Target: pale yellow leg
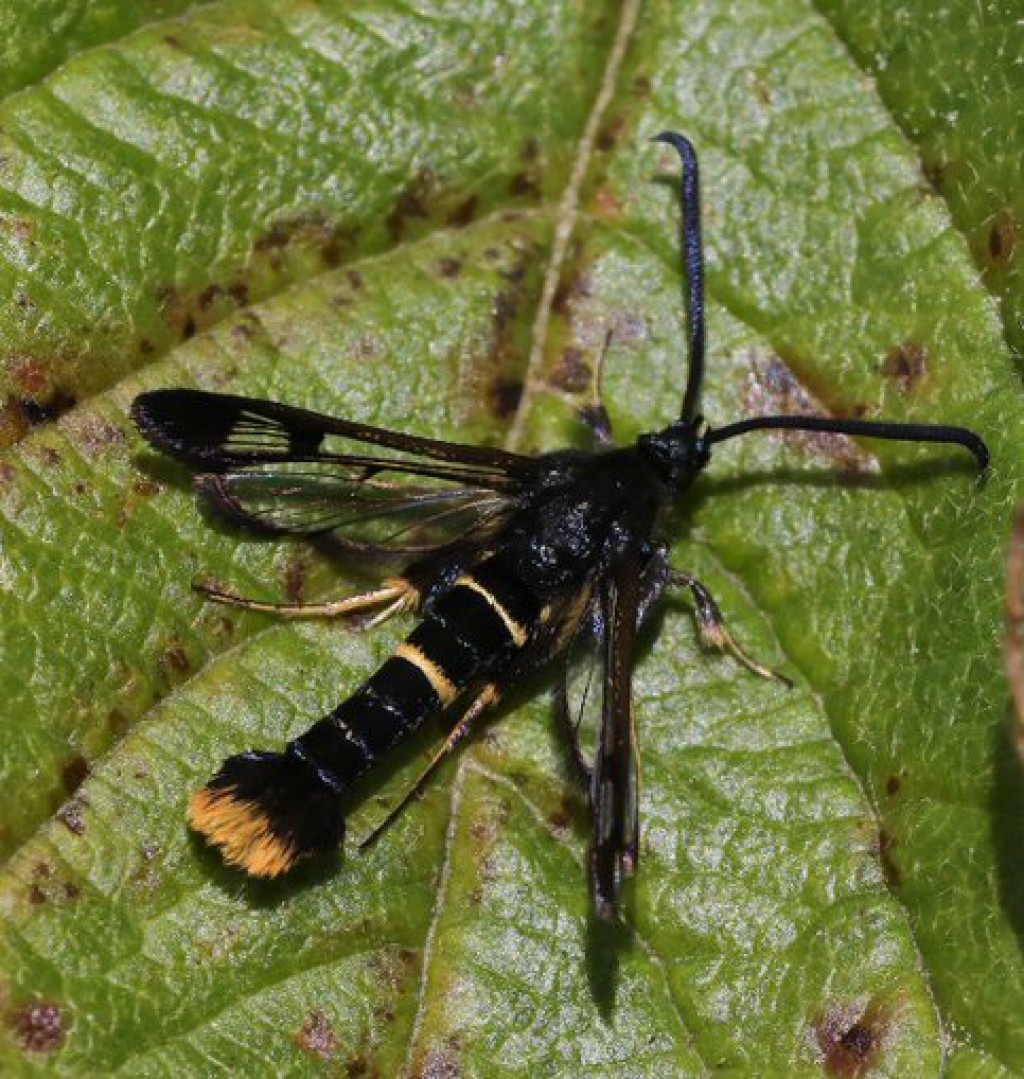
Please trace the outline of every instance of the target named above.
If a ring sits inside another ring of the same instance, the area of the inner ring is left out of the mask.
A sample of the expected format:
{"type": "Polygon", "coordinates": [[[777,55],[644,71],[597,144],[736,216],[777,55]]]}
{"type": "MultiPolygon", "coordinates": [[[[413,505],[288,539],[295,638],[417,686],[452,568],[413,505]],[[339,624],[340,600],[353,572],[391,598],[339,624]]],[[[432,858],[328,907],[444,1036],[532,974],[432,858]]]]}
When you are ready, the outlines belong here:
{"type": "Polygon", "coordinates": [[[681,571],[671,570],[669,578],[671,583],[689,588],[696,604],[696,615],[702,641],[706,646],[729,652],[739,662],[752,672],[767,679],[775,680],[792,689],[793,683],[789,678],[756,660],[737,642],[726,626],[718,605],[706,587],[697,579],[681,571]]]}
{"type": "Polygon", "coordinates": [[[255,600],[241,595],[234,590],[208,580],[193,581],[193,589],[215,602],[244,609],[269,612],[284,618],[330,618],[354,615],[385,605],[364,624],[364,629],[376,625],[398,613],[418,606],[419,596],[415,588],[400,578],[385,581],[381,587],[370,591],[319,603],[297,604],[255,600]]]}
{"type": "Polygon", "coordinates": [[[500,696],[496,686],[490,684],[483,688],[473,701],[419,776],[396,805],[389,812],[382,822],[375,827],[365,839],[360,842],[359,849],[365,850],[372,846],[380,836],[398,817],[413,799],[419,795],[441,763],[469,733],[474,722],[489,708],[496,704],[500,696]]]}

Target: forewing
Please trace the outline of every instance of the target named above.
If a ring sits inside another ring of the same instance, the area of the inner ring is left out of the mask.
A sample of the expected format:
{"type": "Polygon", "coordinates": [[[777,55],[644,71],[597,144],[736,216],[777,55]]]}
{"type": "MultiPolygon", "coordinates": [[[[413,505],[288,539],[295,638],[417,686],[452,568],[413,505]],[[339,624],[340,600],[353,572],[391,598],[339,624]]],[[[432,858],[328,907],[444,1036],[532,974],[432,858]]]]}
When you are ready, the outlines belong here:
{"type": "Polygon", "coordinates": [[[140,432],[154,447],[204,472],[221,472],[245,467],[293,462],[334,462],[355,468],[411,474],[493,489],[506,489],[529,479],[534,470],[533,458],[496,449],[434,440],[354,422],[271,401],[185,389],[164,389],[139,395],[132,404],[132,416],[140,432]],[[366,445],[385,452],[365,452],[366,445]]]}
{"type": "Polygon", "coordinates": [[[533,458],[483,447],[441,442],[347,421],[270,401],[184,389],[168,389],[139,395],[131,411],[140,432],[153,446],[205,472],[196,480],[200,492],[217,512],[256,531],[275,534],[330,535],[333,542],[361,554],[421,555],[477,529],[490,533],[515,508],[535,469],[533,458]]]}
{"type": "Polygon", "coordinates": [[[604,594],[604,662],[600,729],[591,782],[592,837],[589,859],[592,892],[597,915],[608,920],[619,912],[622,882],[635,871],[638,854],[639,819],[638,814],[638,762],[632,711],[631,678],[641,594],[642,560],[624,557],[616,564],[606,584],[604,594]]]}

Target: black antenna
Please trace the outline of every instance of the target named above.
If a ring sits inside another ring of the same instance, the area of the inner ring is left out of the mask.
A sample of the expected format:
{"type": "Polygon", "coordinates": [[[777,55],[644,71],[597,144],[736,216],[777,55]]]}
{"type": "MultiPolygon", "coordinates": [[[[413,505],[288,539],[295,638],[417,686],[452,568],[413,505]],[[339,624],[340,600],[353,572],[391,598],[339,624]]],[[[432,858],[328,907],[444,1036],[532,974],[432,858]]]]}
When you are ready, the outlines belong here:
{"type": "Polygon", "coordinates": [[[688,378],[681,413],[683,423],[693,423],[699,419],[705,361],[705,315],[704,264],[702,243],[698,161],[695,149],[690,140],[681,134],[666,131],[655,136],[653,141],[665,143],[675,148],[684,164],[681,184],[683,216],[683,237],[684,257],[688,283],[687,315],[690,341],[688,378]]]}
{"type": "Polygon", "coordinates": [[[990,459],[989,451],[983,439],[971,430],[955,426],[897,423],[890,422],[801,416],[756,417],[744,420],[707,432],[705,436],[708,443],[722,442],[755,430],[775,429],[812,431],[864,436],[889,440],[945,443],[959,445],[973,454],[982,473],[987,471],[990,459]]]}

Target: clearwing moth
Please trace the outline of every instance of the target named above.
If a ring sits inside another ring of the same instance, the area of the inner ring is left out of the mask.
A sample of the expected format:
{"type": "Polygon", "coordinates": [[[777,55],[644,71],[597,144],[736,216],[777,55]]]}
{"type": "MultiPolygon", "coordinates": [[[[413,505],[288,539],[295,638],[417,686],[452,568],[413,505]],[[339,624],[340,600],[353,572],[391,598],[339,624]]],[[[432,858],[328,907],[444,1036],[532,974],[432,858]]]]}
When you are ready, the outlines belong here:
{"type": "Polygon", "coordinates": [[[712,595],[698,579],[671,566],[659,523],[708,465],[714,445],[758,430],[795,430],[957,445],[972,453],[983,473],[990,457],[982,437],[962,427],[795,415],[756,416],[716,428],[707,425],[700,412],[705,360],[705,297],[697,154],[686,137],[666,131],[655,139],[676,149],[682,162],[683,254],[687,285],[688,375],[679,419],[622,449],[606,443],[593,452],[564,449],[535,456],[416,437],[264,400],[181,389],[158,390],[137,396],[131,412],[140,432],[155,448],[198,469],[197,490],[214,508],[244,527],[284,535],[329,536],[357,556],[386,555],[402,559],[402,571],[366,593],[308,606],[260,603],[212,586],[200,589],[217,601],[294,616],[355,617],[370,626],[404,610],[417,612],[422,620],[385,663],[345,700],[281,751],[250,750],[229,758],[192,800],[188,820],[233,865],[256,877],[276,877],[312,855],[336,849],[344,838],[343,800],[350,786],[433,715],[450,709],[454,718],[447,737],[415,785],[370,838],[371,842],[421,788],[437,766],[523,675],[575,650],[585,650],[602,668],[597,745],[590,755],[580,745],[564,685],[558,705],[590,811],[589,881],[596,915],[611,919],[620,911],[623,882],[636,870],[639,848],[637,731],[631,701],[631,678],[638,628],[669,587],[690,590],[701,637],[765,677],[780,677],[748,655],[730,634],[712,595]]]}

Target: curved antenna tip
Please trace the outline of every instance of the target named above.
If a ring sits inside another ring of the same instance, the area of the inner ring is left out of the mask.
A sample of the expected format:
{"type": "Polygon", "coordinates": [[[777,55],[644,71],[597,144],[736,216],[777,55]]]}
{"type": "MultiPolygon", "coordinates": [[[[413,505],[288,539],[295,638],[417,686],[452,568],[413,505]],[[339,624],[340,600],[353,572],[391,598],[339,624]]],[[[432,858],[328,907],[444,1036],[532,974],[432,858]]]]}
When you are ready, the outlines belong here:
{"type": "Polygon", "coordinates": [[[652,142],[658,142],[673,146],[685,161],[696,157],[696,150],[692,141],[686,136],[680,133],[665,130],[650,138],[652,142]]]}

